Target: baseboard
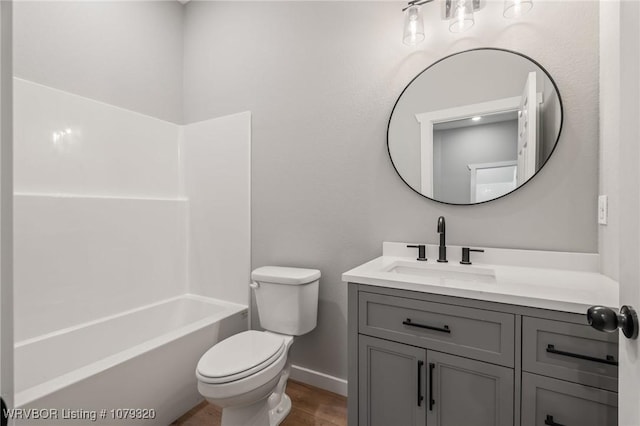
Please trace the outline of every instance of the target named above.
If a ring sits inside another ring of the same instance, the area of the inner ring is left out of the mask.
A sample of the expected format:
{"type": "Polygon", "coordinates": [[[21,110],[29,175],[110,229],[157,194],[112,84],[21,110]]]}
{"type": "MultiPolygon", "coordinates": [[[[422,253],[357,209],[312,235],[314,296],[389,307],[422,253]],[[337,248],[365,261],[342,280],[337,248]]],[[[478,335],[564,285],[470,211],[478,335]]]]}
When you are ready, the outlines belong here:
{"type": "Polygon", "coordinates": [[[347,396],[347,381],[343,379],[339,378],[323,373],[295,365],[291,365],[290,378],[294,380],[314,386],[343,396],[347,396]]]}

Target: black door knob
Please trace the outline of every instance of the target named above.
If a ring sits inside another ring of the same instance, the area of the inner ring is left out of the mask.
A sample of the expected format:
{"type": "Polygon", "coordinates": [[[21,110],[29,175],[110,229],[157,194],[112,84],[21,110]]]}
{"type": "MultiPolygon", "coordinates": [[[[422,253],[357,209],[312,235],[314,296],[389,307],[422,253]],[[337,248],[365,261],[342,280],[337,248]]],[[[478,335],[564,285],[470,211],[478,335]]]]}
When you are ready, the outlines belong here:
{"type": "Polygon", "coordinates": [[[638,338],[638,317],[636,312],[632,307],[624,305],[620,310],[619,314],[607,307],[601,306],[593,306],[588,309],[587,314],[587,321],[592,327],[600,331],[609,332],[615,332],[619,327],[627,338],[634,339],[638,338]]]}

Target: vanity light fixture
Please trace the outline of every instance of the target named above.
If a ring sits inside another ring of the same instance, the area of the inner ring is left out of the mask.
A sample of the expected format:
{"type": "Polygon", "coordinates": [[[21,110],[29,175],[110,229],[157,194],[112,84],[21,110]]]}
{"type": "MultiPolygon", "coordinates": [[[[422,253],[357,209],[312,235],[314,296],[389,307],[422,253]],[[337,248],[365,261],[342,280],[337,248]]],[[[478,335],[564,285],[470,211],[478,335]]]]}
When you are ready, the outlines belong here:
{"type": "MultiPolygon", "coordinates": [[[[475,7],[476,0],[447,0],[446,7],[447,16],[449,19],[449,30],[454,33],[458,33],[463,32],[470,28],[474,25],[474,18],[473,11],[475,7]]],[[[479,1],[478,6],[479,8],[479,1]]]]}
{"type": "MultiPolygon", "coordinates": [[[[454,33],[464,32],[475,24],[474,11],[480,10],[480,0],[443,0],[445,8],[445,17],[449,22],[449,30],[454,33]]],[[[405,14],[403,37],[403,42],[408,45],[415,45],[421,42],[425,39],[423,16],[422,15],[421,6],[435,0],[411,0],[406,7],[402,9],[405,14]]],[[[504,0],[503,16],[506,18],[517,18],[523,15],[533,7],[533,0],[504,0]]]]}
{"type": "Polygon", "coordinates": [[[504,9],[503,14],[505,18],[518,18],[529,11],[533,6],[533,0],[505,0],[504,5],[504,9]]]}
{"type": "Polygon", "coordinates": [[[423,41],[425,37],[424,30],[424,22],[421,9],[421,5],[434,0],[427,0],[423,1],[417,0],[412,0],[403,10],[405,14],[403,37],[404,44],[411,45],[415,45],[423,41]]]}

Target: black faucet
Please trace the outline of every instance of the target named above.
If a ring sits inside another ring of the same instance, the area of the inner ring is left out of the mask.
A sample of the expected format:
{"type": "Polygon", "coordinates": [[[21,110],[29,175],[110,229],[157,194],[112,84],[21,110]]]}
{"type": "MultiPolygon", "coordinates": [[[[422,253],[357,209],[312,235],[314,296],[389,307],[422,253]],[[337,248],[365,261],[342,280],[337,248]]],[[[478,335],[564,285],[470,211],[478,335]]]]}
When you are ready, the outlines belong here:
{"type": "Polygon", "coordinates": [[[445,218],[441,215],[438,220],[437,227],[437,231],[440,235],[439,250],[439,257],[436,262],[444,263],[448,262],[446,255],[446,247],[445,224],[445,218]]]}
{"type": "Polygon", "coordinates": [[[418,248],[418,256],[416,260],[421,261],[427,261],[426,254],[426,247],[423,243],[418,245],[407,245],[408,248],[418,248]]]}
{"type": "Polygon", "coordinates": [[[462,250],[462,259],[459,264],[467,265],[471,265],[472,263],[470,260],[470,252],[484,252],[484,250],[482,249],[472,249],[467,247],[463,247],[462,250]]]}

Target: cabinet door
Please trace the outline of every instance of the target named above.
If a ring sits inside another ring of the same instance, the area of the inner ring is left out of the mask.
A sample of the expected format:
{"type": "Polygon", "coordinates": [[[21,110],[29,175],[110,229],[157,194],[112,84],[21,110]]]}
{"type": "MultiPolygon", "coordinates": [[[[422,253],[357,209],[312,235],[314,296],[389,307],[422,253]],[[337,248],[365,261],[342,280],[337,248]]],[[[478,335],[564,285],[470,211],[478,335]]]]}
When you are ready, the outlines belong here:
{"type": "Polygon", "coordinates": [[[533,374],[523,373],[522,378],[522,426],[614,426],[618,425],[617,414],[617,393],[533,374]]]}
{"type": "Polygon", "coordinates": [[[425,426],[426,419],[425,414],[425,364],[426,350],[406,345],[362,335],[359,335],[359,426],[425,426]]]}
{"type": "Polygon", "coordinates": [[[514,373],[512,369],[456,356],[431,351],[427,351],[427,425],[432,426],[512,426],[514,422],[514,373]]]}

